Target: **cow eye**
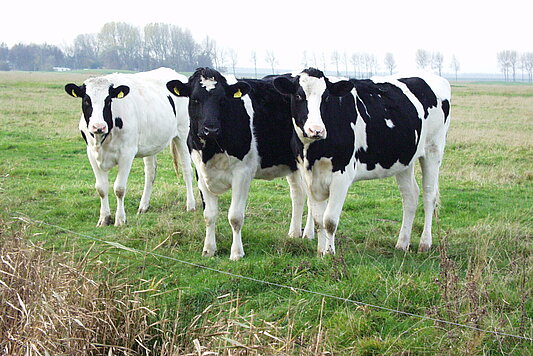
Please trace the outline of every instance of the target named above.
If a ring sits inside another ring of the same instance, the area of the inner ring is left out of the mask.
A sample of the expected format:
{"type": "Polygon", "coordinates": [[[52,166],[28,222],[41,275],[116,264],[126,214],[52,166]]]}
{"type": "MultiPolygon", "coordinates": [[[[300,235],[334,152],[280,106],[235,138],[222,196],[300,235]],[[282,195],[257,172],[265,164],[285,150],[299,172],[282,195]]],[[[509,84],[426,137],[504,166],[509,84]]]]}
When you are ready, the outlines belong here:
{"type": "Polygon", "coordinates": [[[297,101],[302,101],[303,99],[301,95],[297,94],[296,93],[295,98],[297,101]]]}
{"type": "Polygon", "coordinates": [[[195,105],[197,105],[201,102],[197,99],[191,99],[190,102],[195,105]]]}

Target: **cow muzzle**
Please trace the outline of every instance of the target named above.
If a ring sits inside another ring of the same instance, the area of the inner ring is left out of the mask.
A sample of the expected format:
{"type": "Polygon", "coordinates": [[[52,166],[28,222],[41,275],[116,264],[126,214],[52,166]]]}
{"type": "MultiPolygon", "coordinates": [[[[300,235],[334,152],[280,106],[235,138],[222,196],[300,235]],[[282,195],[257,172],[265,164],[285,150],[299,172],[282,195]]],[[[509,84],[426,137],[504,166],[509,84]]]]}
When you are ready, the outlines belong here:
{"type": "Polygon", "coordinates": [[[89,128],[90,133],[95,134],[107,134],[108,132],[107,125],[104,123],[93,123],[95,124],[91,124],[89,128]]]}
{"type": "Polygon", "coordinates": [[[327,132],[324,126],[318,125],[311,125],[305,128],[305,134],[310,138],[314,140],[316,140],[325,139],[327,135],[327,132]]]}

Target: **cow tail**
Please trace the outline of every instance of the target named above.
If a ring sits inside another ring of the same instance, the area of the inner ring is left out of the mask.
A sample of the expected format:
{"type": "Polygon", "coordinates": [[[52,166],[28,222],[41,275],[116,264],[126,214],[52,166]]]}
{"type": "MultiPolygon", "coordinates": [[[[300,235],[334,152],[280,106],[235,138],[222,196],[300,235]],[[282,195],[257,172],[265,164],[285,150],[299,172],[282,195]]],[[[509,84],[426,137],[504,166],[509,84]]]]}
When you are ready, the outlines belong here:
{"type": "Polygon", "coordinates": [[[175,140],[171,140],[171,143],[170,148],[173,160],[174,169],[177,176],[179,179],[179,160],[180,156],[175,142],[173,141],[175,140]]]}

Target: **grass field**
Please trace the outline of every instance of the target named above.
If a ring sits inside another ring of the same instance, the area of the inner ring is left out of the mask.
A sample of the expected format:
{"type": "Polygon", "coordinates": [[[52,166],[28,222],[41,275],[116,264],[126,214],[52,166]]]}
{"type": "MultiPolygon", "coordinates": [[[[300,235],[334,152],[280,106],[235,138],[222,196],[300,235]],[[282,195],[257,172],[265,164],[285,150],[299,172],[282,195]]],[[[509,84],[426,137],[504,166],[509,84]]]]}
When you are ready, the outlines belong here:
{"type": "Polygon", "coordinates": [[[201,210],[185,213],[185,188],[181,177],[176,179],[168,150],[158,156],[158,172],[149,212],[135,216],[143,187],[142,160],[136,160],[129,179],[126,201],[127,226],[96,228],[99,206],[93,176],[77,126],[81,104],[63,91],[65,82],[82,82],[87,73],[0,73],[0,242],[2,254],[0,291],[0,349],[13,354],[37,353],[66,354],[210,354],[349,354],[362,355],[505,354],[530,355],[533,351],[532,341],[488,333],[294,290],[284,289],[179,263],[178,259],[237,274],[474,327],[533,338],[532,264],[533,208],[533,85],[452,83],[452,122],[440,178],[441,205],[434,231],[434,246],[429,253],[415,253],[424,222],[421,203],[416,217],[411,252],[405,253],[394,249],[402,215],[400,196],[394,179],[360,182],[351,187],[338,229],[337,256],[316,257],[316,241],[286,238],[291,211],[286,180],[253,181],[243,232],[245,258],[237,262],[228,261],[232,234],[226,217],[230,195],[222,195],[217,230],[218,255],[211,259],[201,258],[205,225],[201,210]],[[174,258],[172,260],[119,248],[117,244],[174,258]],[[34,219],[63,228],[34,223],[34,219]],[[104,244],[88,237],[94,237],[112,243],[104,244]]]}

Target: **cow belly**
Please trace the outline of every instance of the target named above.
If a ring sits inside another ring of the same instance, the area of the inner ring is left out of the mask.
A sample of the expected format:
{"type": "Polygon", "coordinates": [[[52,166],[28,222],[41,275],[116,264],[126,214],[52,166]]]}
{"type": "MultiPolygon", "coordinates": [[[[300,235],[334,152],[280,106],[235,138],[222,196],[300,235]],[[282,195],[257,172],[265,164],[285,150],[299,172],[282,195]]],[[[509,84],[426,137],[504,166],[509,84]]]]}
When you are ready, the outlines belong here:
{"type": "Polygon", "coordinates": [[[256,173],[255,178],[267,180],[271,180],[275,178],[282,177],[284,177],[288,175],[292,172],[289,166],[285,165],[278,165],[276,166],[270,167],[262,169],[259,169],[256,173]]]}
{"type": "Polygon", "coordinates": [[[366,164],[358,161],[356,163],[355,176],[353,180],[354,181],[377,179],[379,179],[394,176],[406,169],[409,165],[405,165],[399,162],[394,163],[390,168],[384,169],[380,164],[376,164],[372,170],[368,170],[366,164]]]}

